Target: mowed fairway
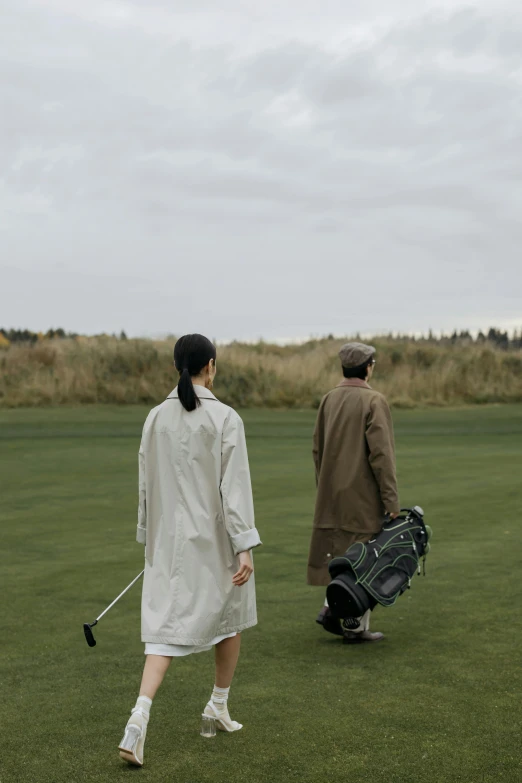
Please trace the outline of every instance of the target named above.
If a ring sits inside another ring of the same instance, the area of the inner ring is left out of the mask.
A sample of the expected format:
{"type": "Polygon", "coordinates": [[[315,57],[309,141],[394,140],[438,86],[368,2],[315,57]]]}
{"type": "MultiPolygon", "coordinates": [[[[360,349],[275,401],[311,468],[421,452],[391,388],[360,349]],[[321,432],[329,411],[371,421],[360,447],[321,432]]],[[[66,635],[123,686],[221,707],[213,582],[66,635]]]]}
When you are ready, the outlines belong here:
{"type": "Polygon", "coordinates": [[[521,648],[520,595],[522,548],[522,405],[473,409],[394,412],[402,505],[421,503],[435,532],[425,578],[419,576],[394,608],[375,610],[372,628],[386,633],[382,643],[352,647],[325,633],[314,621],[323,600],[322,591],[304,584],[314,496],[311,445],[314,412],[245,411],[257,520],[264,544],[255,554],[260,625],[244,633],[242,657],[231,694],[231,715],[246,725],[241,733],[204,740],[199,736],[200,716],[213,684],[213,658],[210,652],[174,662],[153,706],[143,770],[127,768],[115,750],[136,697],[144,658],[140,634],[140,586],[135,587],[95,629],[98,647],[88,649],[82,630],[142,568],[144,550],[134,541],[137,503],[137,452],[145,408],[101,408],[0,411],[2,551],[0,783],[76,783],[82,781],[149,781],[153,783],[217,783],[291,781],[366,783],[478,783],[522,780],[520,681],[521,648]]]}

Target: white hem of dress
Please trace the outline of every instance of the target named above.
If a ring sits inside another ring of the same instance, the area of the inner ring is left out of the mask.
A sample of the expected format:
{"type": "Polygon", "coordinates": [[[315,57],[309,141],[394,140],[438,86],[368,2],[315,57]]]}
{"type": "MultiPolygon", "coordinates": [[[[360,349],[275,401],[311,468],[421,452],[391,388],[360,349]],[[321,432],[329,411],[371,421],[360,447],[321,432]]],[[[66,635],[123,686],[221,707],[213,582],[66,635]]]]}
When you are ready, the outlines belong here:
{"type": "MultiPolygon", "coordinates": [[[[181,636],[176,637],[160,636],[150,634],[142,632],[141,641],[146,643],[165,644],[169,644],[185,646],[189,645],[198,647],[211,645],[215,639],[201,638],[189,638],[181,636]]],[[[256,625],[258,620],[255,612],[253,618],[246,622],[239,625],[235,624],[221,629],[221,634],[223,637],[238,633],[256,625]]]]}
{"type": "Polygon", "coordinates": [[[183,657],[192,654],[211,650],[213,646],[219,643],[225,639],[234,637],[238,634],[235,632],[215,637],[210,643],[203,645],[185,645],[165,644],[151,643],[147,642],[145,645],[145,655],[154,655],[168,657],[183,657]]]}

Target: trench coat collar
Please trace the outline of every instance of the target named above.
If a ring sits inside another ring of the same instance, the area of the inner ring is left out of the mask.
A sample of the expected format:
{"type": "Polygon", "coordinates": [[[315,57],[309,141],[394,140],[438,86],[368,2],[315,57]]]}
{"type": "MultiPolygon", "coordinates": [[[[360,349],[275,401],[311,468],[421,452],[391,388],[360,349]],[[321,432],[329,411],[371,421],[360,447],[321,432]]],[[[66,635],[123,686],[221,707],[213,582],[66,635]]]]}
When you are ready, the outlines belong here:
{"type": "Polygon", "coordinates": [[[338,387],[358,387],[370,389],[372,388],[367,382],[361,379],[357,378],[346,378],[338,384],[338,387]]]}
{"type": "MultiPolygon", "coordinates": [[[[198,384],[194,384],[197,395],[200,399],[209,399],[218,400],[215,396],[210,390],[205,387],[198,384]]],[[[177,385],[169,395],[167,399],[178,398],[178,388],[177,385]]]]}

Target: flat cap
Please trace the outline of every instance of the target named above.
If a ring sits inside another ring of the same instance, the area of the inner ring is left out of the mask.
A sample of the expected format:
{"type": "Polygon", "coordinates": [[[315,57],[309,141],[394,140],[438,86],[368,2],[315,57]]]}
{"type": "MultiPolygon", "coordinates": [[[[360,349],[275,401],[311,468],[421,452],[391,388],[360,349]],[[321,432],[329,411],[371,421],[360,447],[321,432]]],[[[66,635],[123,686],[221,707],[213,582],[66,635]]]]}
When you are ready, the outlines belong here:
{"type": "Polygon", "coordinates": [[[347,369],[352,369],[360,366],[372,358],[376,351],[375,347],[357,342],[351,342],[343,345],[340,350],[339,355],[343,367],[347,369]]]}

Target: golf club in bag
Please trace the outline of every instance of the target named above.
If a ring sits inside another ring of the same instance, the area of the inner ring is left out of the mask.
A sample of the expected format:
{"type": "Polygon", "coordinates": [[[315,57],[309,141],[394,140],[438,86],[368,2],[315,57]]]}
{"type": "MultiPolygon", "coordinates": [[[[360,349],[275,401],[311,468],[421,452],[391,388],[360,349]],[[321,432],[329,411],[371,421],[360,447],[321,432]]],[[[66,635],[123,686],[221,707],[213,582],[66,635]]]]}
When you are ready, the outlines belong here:
{"type": "Polygon", "coordinates": [[[144,571],[143,571],[135,577],[135,578],[101,614],[97,617],[93,623],[84,623],[83,628],[87,644],[91,647],[96,646],[96,641],[93,634],[92,629],[98,622],[120,599],[140,578],[143,575],[144,571]]]}
{"type": "Polygon", "coordinates": [[[419,506],[401,509],[401,514],[395,519],[386,519],[380,532],[371,540],[365,543],[358,542],[349,547],[343,556],[334,558],[329,564],[329,572],[332,579],[326,590],[328,604],[333,617],[342,620],[361,617],[368,609],[373,609],[377,602],[383,606],[391,606],[410,585],[414,574],[421,571],[420,560],[425,560],[430,548],[431,528],[424,523],[424,512],[419,506]]]}

